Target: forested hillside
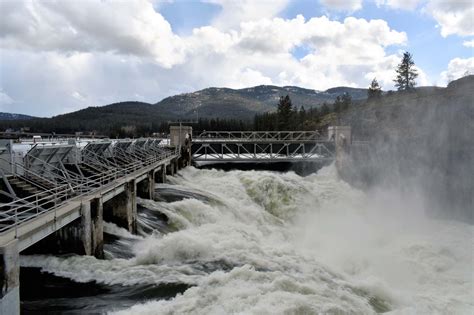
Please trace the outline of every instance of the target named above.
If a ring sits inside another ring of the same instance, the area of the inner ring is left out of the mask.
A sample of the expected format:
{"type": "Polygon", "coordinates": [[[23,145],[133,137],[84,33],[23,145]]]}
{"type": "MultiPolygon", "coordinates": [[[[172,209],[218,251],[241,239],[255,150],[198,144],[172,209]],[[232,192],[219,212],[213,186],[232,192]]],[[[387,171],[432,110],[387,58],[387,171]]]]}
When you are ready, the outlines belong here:
{"type": "Polygon", "coordinates": [[[185,120],[199,120],[195,127],[200,130],[218,129],[223,130],[252,129],[255,115],[275,111],[280,97],[289,95],[293,101],[296,107],[318,108],[327,103],[332,103],[342,92],[353,96],[354,100],[361,100],[366,98],[367,94],[366,89],[361,89],[342,87],[322,92],[296,87],[259,86],[237,90],[224,88],[210,88],[192,93],[182,94],[166,98],[155,104],[139,102],[122,102],[99,107],[90,107],[75,112],[48,118],[23,119],[12,121],[0,120],[0,130],[11,128],[16,130],[28,126],[32,132],[57,133],[93,132],[114,137],[134,137],[150,135],[155,132],[166,132],[168,128],[168,121],[185,120]]]}

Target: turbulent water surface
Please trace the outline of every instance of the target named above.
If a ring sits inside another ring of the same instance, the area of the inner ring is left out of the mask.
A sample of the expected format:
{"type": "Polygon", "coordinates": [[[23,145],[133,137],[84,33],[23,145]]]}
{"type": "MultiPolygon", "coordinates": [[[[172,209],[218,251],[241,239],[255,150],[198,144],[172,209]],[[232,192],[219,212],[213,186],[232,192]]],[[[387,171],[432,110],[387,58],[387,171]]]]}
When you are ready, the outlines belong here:
{"type": "Polygon", "coordinates": [[[387,312],[395,314],[472,314],[474,310],[473,299],[473,226],[459,222],[441,221],[426,218],[427,209],[419,200],[390,192],[362,193],[337,178],[331,165],[312,175],[303,178],[291,172],[197,170],[191,167],[183,170],[167,184],[157,185],[155,201],[139,200],[139,216],[140,236],[134,236],[110,223],[105,226],[107,234],[106,261],[84,256],[21,256],[22,271],[42,280],[43,294],[33,293],[34,289],[22,288],[22,307],[25,312],[52,311],[86,313],[151,314],[366,314],[387,312]]]}

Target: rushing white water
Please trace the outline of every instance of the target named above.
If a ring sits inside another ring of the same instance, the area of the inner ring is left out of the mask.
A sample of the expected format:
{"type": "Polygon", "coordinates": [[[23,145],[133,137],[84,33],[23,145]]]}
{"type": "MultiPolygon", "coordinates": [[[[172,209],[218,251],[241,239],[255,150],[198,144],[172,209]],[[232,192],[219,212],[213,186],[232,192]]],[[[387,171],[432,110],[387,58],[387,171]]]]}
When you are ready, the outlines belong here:
{"type": "Polygon", "coordinates": [[[439,221],[426,218],[427,209],[418,200],[392,192],[375,192],[366,194],[337,179],[333,167],[328,167],[315,174],[304,178],[292,173],[284,174],[260,171],[229,171],[183,169],[178,176],[170,179],[175,188],[195,197],[169,203],[140,200],[141,206],[166,214],[173,232],[153,234],[143,238],[134,238],[113,225],[107,225],[107,231],[121,237],[133,239],[134,258],[101,260],[90,257],[65,257],[42,256],[22,257],[22,265],[40,267],[44,270],[82,282],[94,280],[100,283],[126,285],[173,283],[186,283],[194,286],[172,299],[152,301],[123,310],[110,310],[122,314],[344,314],[350,313],[365,314],[388,311],[393,314],[472,314],[474,310],[473,295],[473,226],[457,222],[439,221]]]}

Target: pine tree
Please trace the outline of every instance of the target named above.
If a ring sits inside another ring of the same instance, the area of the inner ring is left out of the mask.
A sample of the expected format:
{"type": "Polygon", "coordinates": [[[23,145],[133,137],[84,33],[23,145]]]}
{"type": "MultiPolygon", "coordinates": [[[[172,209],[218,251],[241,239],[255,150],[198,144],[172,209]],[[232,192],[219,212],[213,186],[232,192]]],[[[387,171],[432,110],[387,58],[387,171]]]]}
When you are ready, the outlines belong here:
{"type": "Polygon", "coordinates": [[[304,125],[306,118],[306,111],[304,107],[305,106],[301,106],[299,111],[298,118],[298,128],[296,129],[304,130],[304,125]]]}
{"type": "Polygon", "coordinates": [[[281,96],[279,102],[277,110],[278,120],[278,129],[281,130],[286,130],[290,128],[293,112],[293,108],[291,100],[287,94],[286,97],[281,96]]]}
{"type": "Polygon", "coordinates": [[[417,78],[418,74],[414,66],[415,65],[412,56],[409,52],[405,52],[402,59],[401,63],[397,67],[396,71],[397,75],[394,81],[396,86],[399,91],[403,90],[407,91],[413,89],[416,84],[415,79],[417,78]]]}
{"type": "Polygon", "coordinates": [[[369,100],[373,99],[377,99],[381,97],[382,93],[381,87],[380,86],[376,79],[375,77],[368,89],[368,98],[369,100]]]}

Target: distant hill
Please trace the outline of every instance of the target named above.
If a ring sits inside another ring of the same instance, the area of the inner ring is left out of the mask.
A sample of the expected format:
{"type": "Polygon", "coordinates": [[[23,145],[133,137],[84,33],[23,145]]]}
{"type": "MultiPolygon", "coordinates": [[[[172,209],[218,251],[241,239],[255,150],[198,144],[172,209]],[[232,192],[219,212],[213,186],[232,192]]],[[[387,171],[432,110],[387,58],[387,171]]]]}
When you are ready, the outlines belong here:
{"type": "Polygon", "coordinates": [[[140,135],[140,130],[157,131],[163,122],[179,119],[218,118],[241,120],[251,120],[256,114],[276,110],[278,101],[280,96],[290,95],[294,106],[308,108],[320,106],[324,102],[332,103],[337,96],[346,92],[350,94],[354,100],[364,100],[368,90],[344,87],[335,88],[323,92],[291,86],[283,87],[263,85],[260,86],[241,89],[217,88],[207,88],[199,91],[168,97],[155,104],[131,101],[118,103],[97,107],[90,107],[74,112],[47,118],[21,118],[14,120],[0,119],[0,130],[10,128],[30,127],[33,132],[41,132],[72,133],[76,131],[92,131],[112,135],[123,136],[123,129],[135,128],[140,135]]]}
{"type": "Polygon", "coordinates": [[[12,113],[0,112],[0,120],[27,120],[36,118],[36,117],[20,114],[12,113]]]}
{"type": "Polygon", "coordinates": [[[344,93],[350,94],[353,100],[364,100],[367,96],[367,89],[340,87],[330,89],[326,91],[319,91],[292,86],[281,87],[268,85],[261,85],[259,86],[241,89],[218,88],[212,87],[191,93],[187,93],[168,97],[157,103],[156,106],[165,114],[171,116],[180,116],[192,118],[197,116],[212,118],[218,117],[223,118],[227,118],[246,119],[251,118],[257,113],[269,112],[275,110],[280,96],[289,95],[294,105],[298,107],[304,106],[306,108],[316,107],[321,105],[325,102],[332,103],[336,97],[344,93]]]}

